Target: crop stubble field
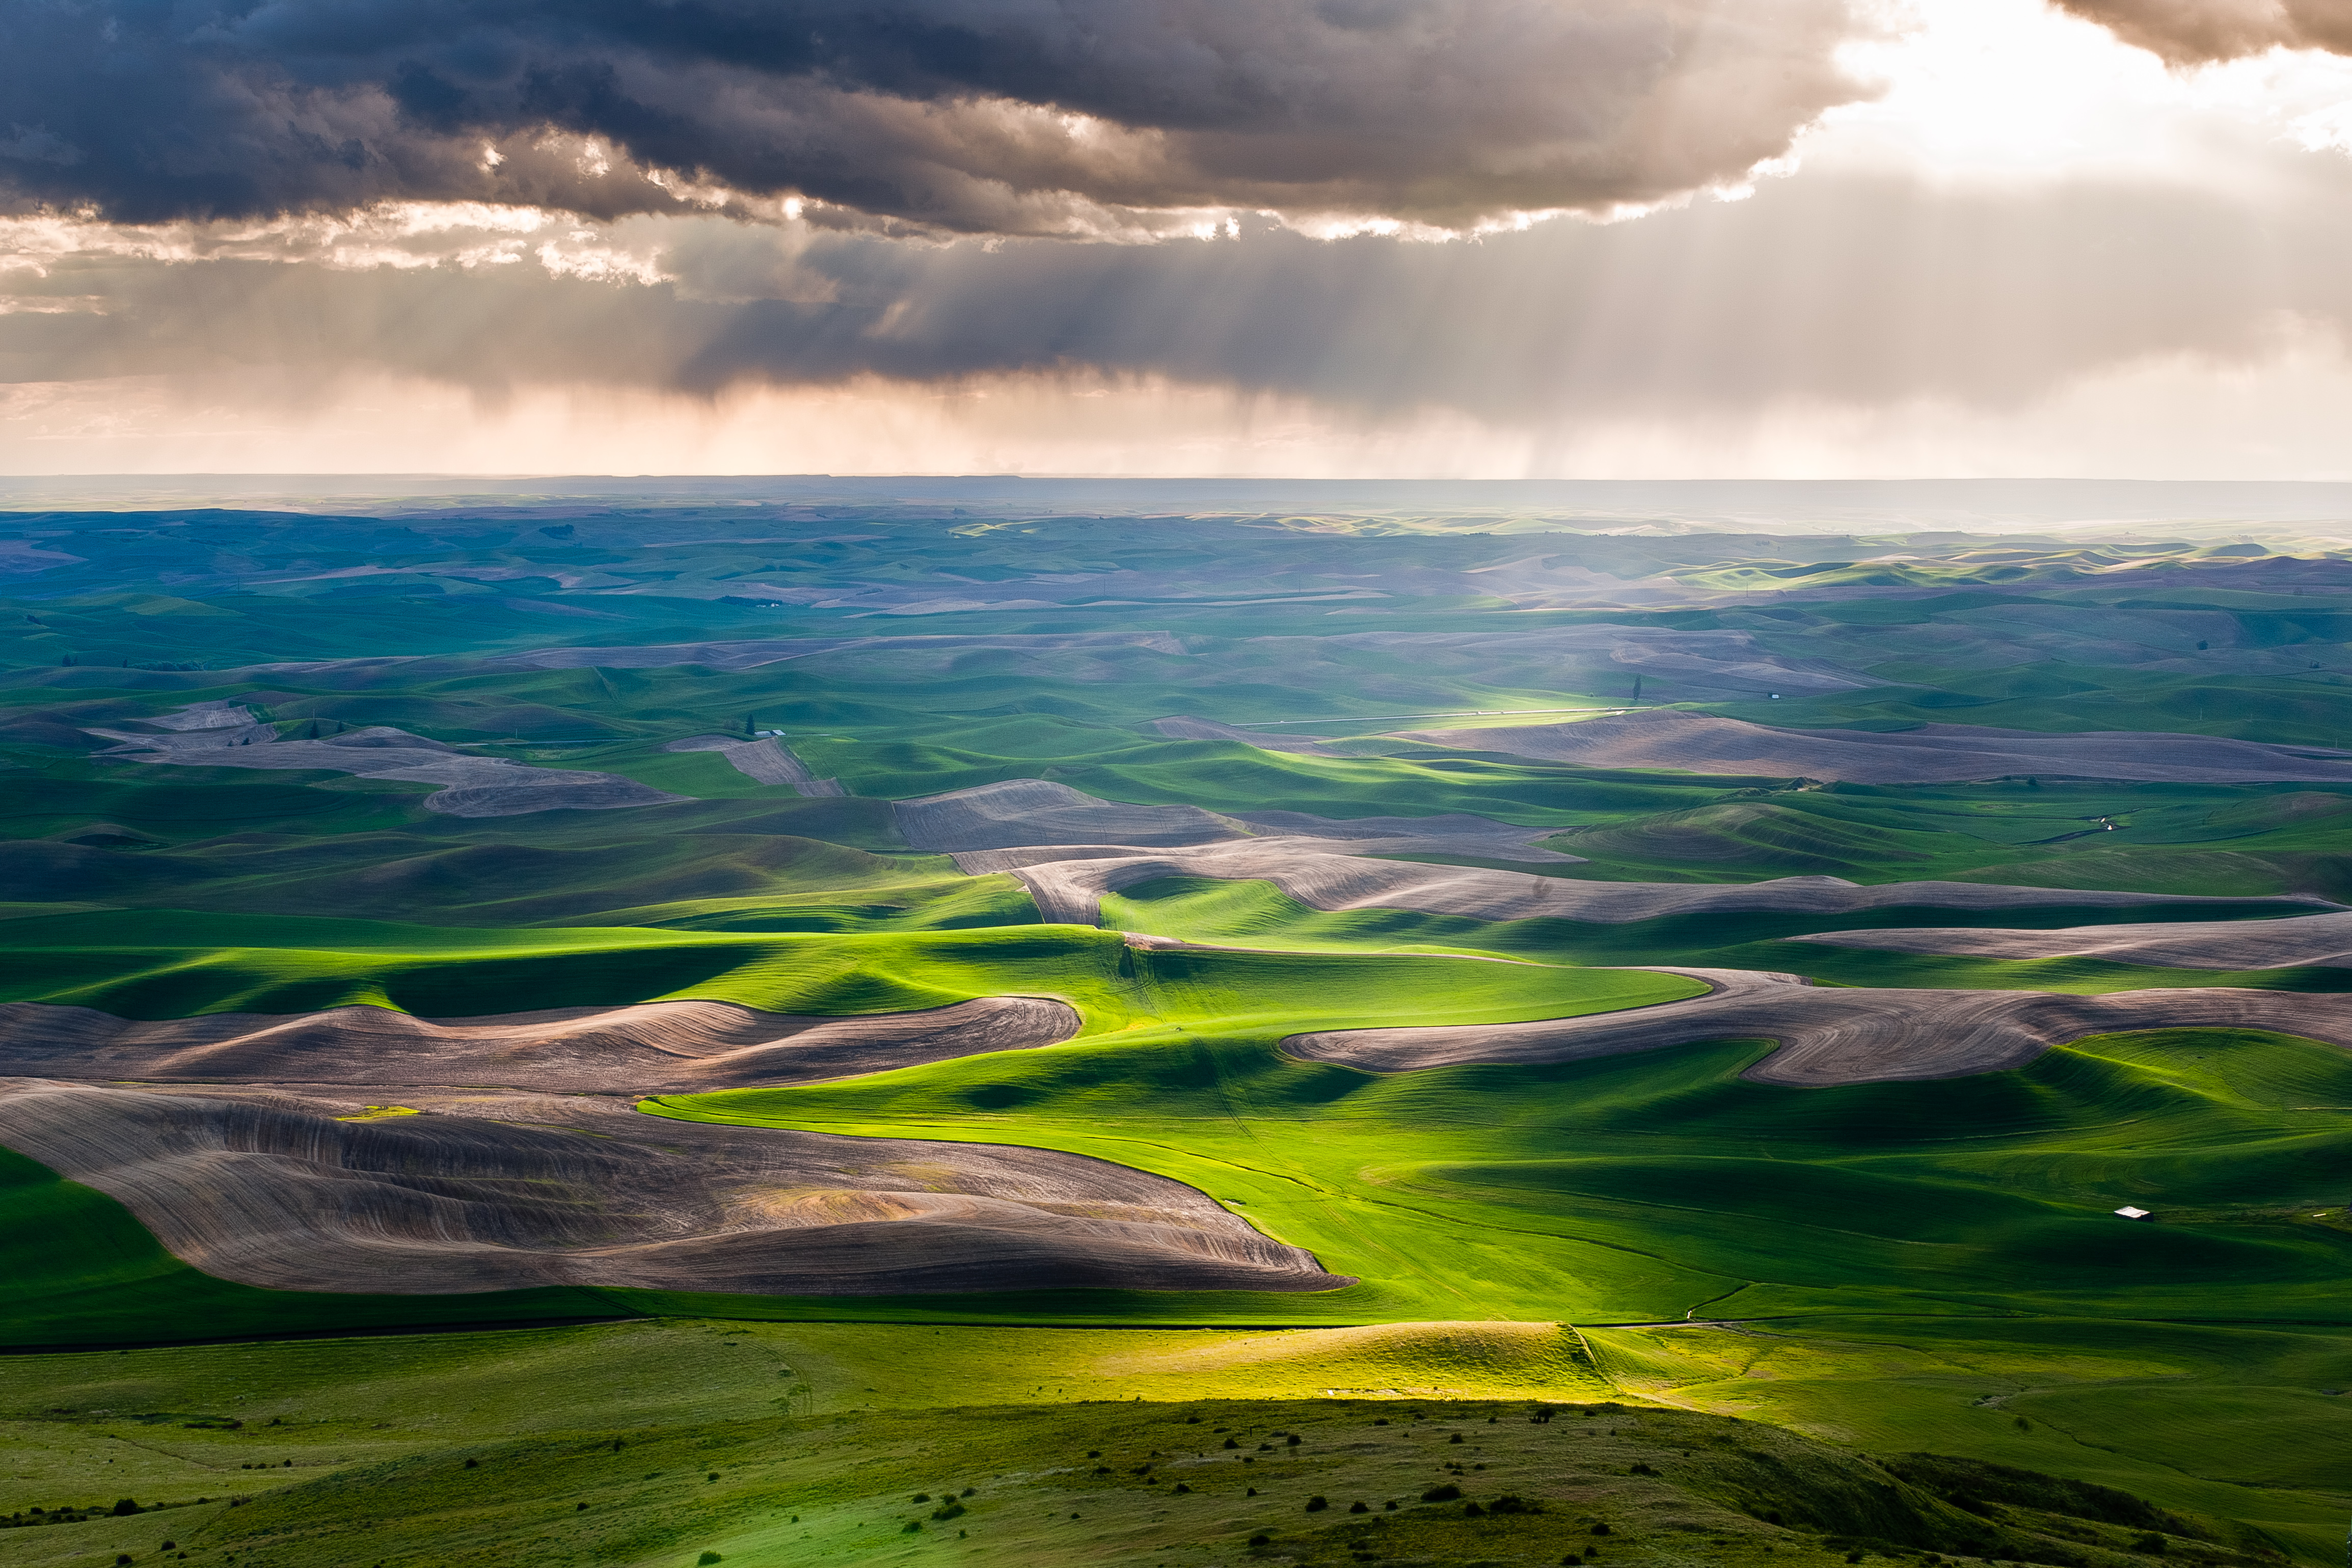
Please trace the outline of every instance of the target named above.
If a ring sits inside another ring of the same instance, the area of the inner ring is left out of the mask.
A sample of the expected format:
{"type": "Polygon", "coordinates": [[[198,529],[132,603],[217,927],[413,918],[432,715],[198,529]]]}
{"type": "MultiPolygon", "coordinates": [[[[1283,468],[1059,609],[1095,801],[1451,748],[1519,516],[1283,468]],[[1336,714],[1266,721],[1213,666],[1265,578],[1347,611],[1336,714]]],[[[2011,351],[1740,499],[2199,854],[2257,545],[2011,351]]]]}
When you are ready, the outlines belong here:
{"type": "Polygon", "coordinates": [[[17,513],[7,526],[57,563],[12,579],[0,653],[7,968],[0,979],[0,1333],[9,1350],[0,1562],[275,1563],[1339,1561],[1687,1563],[1994,1557],[2078,1568],[2335,1558],[2347,1507],[2352,1066],[2336,911],[2352,889],[2351,567],[2319,545],[1908,533],[1859,539],[1483,515],[1105,512],[979,483],[961,512],[841,484],[780,481],[767,491],[301,512],[17,513]],[[1901,997],[1904,1029],[1866,1027],[1794,1080],[1808,1016],[1856,1016],[1857,991],[1901,997]],[[1675,1021],[1709,993],[1764,984],[1784,1026],[1729,1037],[1675,1021]],[[2063,1021],[1992,1050],[1961,1038],[1990,1005],[2063,1021]],[[1574,1020],[1624,1043],[1585,1056],[1517,1043],[1574,1020]]]}

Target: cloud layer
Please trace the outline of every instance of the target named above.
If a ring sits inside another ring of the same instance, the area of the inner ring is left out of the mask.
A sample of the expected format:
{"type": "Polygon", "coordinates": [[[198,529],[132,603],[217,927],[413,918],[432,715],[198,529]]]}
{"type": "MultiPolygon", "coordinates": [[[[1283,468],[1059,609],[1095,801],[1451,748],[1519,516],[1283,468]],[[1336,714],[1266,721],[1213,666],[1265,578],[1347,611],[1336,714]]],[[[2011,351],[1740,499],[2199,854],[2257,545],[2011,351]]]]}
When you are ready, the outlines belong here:
{"type": "Polygon", "coordinates": [[[388,201],[475,201],[540,205],[607,217],[703,201],[808,198],[827,212],[951,233],[1137,236],[1199,226],[1229,210],[1275,211],[1313,226],[1388,222],[1460,231],[1542,211],[1614,211],[1740,180],[1826,109],[1865,92],[1835,61],[1840,46],[1867,31],[1857,0],[42,0],[0,13],[0,196],[136,222],[349,211],[388,201]]]}
{"type": "Polygon", "coordinates": [[[2275,47],[2316,49],[2352,55],[2352,5],[2346,0],[2053,0],[2063,9],[2106,26],[2124,41],[2149,50],[2175,65],[2194,65],[2246,58],[2275,47]]]}
{"type": "Polygon", "coordinates": [[[86,228],[63,237],[84,247],[0,276],[0,383],[217,374],[268,364],[297,384],[354,370],[418,376],[498,395],[532,385],[614,386],[705,396],[753,386],[837,386],[866,376],[914,386],[998,376],[1141,378],[1309,400],[1360,419],[1438,408],[1507,426],[1598,417],[1742,414],[1794,399],[1858,408],[1924,398],[1978,407],[2016,407],[2084,374],[2181,355],[2220,367],[2263,363],[2290,338],[2315,345],[2352,341],[2352,278],[2336,262],[2352,242],[2352,162],[2273,146],[2246,165],[2252,195],[2069,180],[2025,192],[1956,189],[1880,173],[1822,173],[1624,225],[1559,224],[1456,246],[1401,245],[1375,237],[1323,242],[1259,221],[1235,237],[1138,247],[970,239],[938,245],[718,217],[638,219],[592,226],[483,208],[463,227],[448,208],[360,226],[278,225],[237,230],[112,231],[103,250],[86,228]]]}

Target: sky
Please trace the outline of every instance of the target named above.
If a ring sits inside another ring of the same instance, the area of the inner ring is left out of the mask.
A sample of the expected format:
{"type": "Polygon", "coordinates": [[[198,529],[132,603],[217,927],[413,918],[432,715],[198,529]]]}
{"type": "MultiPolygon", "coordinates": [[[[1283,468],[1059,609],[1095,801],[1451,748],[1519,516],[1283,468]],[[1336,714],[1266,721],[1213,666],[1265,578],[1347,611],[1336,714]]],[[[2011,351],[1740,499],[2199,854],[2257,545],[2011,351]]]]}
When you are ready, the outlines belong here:
{"type": "Polygon", "coordinates": [[[0,473],[985,473],[1461,478],[2352,478],[2352,0],[16,0],[0,6],[0,473]]]}

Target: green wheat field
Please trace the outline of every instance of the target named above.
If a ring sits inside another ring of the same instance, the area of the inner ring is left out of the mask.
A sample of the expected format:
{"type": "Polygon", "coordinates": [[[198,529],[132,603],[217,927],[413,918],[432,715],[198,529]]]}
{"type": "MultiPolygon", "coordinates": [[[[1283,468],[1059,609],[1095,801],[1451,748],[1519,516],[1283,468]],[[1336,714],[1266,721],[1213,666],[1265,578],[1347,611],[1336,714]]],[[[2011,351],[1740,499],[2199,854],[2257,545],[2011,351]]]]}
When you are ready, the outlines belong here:
{"type": "Polygon", "coordinates": [[[2352,1511],[2352,942],[2326,939],[2352,886],[2352,560],[2301,539],[2060,537],[1651,529],[1524,515],[1179,510],[1139,490],[1116,508],[979,482],[957,509],[817,480],[302,511],[10,512],[0,530],[53,563],[5,579],[0,630],[0,1568],[181,1563],[257,1568],[1385,1563],[1696,1568],[2007,1562],[2093,1568],[2338,1563],[2352,1511]],[[1768,976],[1791,1024],[1702,1026],[1588,1052],[1541,1044],[1697,1016],[1731,976],[1768,976]],[[1811,1009],[1899,991],[1921,1044],[1870,1024],[1791,1079],[1811,1009]],[[1028,1035],[920,1034],[1008,998],[1028,1035]],[[1425,1066],[1314,1045],[1443,1038],[1425,1066]],[[848,1053],[793,1068],[801,1037],[848,1053]]]}

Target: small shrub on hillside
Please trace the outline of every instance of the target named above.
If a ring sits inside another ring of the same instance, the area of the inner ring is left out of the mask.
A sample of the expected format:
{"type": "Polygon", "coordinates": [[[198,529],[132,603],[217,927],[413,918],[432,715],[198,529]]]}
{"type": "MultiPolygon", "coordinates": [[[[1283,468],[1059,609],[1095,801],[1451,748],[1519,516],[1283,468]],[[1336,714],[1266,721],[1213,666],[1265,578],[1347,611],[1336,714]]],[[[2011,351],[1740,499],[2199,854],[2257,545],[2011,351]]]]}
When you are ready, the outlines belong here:
{"type": "Polygon", "coordinates": [[[113,1506],[110,1511],[115,1516],[120,1517],[134,1515],[142,1511],[140,1506],[131,1498],[124,1498],[118,1500],[113,1506]]]}
{"type": "Polygon", "coordinates": [[[713,1551],[703,1551],[698,1558],[698,1568],[709,1568],[709,1565],[715,1564],[723,1561],[722,1554],[713,1551]]]}
{"type": "Polygon", "coordinates": [[[1239,1446],[1238,1441],[1229,1436],[1223,1445],[1223,1448],[1229,1450],[1237,1449],[1239,1446]]]}
{"type": "Polygon", "coordinates": [[[1422,1494],[1421,1500],[1424,1502],[1440,1502],[1454,1500],[1462,1496],[1461,1489],[1454,1483],[1448,1482],[1429,1489],[1422,1494]]]}
{"type": "Polygon", "coordinates": [[[1534,1514],[1542,1512],[1541,1503],[1532,1503],[1515,1494],[1507,1493],[1496,1497],[1488,1506],[1489,1511],[1496,1514],[1534,1514]]]}
{"type": "Polygon", "coordinates": [[[1270,1544],[1271,1537],[1262,1532],[1251,1536],[1248,1541],[1249,1545],[1255,1547],[1261,1547],[1270,1544]]]}
{"type": "Polygon", "coordinates": [[[1368,1513],[1370,1510],[1368,1504],[1360,1500],[1353,1503],[1348,1511],[1352,1515],[1368,1513]]]}
{"type": "Polygon", "coordinates": [[[2137,1552],[2148,1554],[2162,1554],[2168,1550],[2168,1544],[2164,1537],[2153,1531],[2145,1531],[2134,1536],[2133,1550],[2137,1552]]]}
{"type": "Polygon", "coordinates": [[[1627,1474],[1637,1476],[1656,1476],[1660,1473],[1645,1462],[1636,1462],[1629,1468],[1627,1474]]]}
{"type": "Polygon", "coordinates": [[[1311,1497],[1307,1500],[1304,1510],[1310,1513],[1323,1511],[1328,1508],[1328,1501],[1324,1496],[1317,1495],[1311,1497]]]}

